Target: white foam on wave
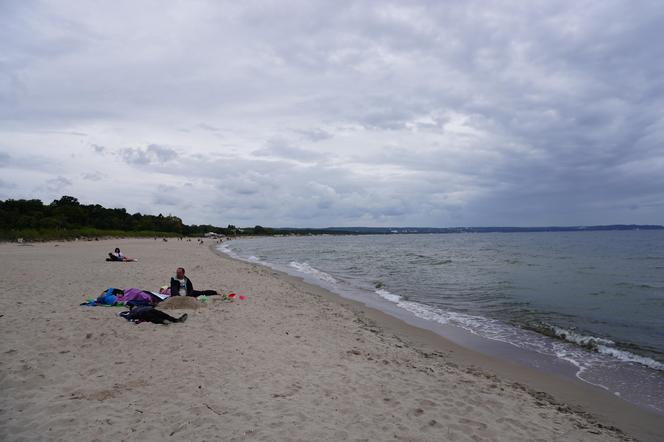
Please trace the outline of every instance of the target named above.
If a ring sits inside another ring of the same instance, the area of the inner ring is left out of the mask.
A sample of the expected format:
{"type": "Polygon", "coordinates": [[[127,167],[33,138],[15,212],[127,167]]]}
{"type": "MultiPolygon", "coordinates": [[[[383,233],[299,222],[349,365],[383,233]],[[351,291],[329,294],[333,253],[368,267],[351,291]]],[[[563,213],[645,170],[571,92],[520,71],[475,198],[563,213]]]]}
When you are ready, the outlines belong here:
{"type": "Polygon", "coordinates": [[[664,364],[653,359],[635,354],[615,347],[616,343],[612,340],[598,337],[585,335],[559,327],[554,326],[550,326],[555,336],[566,341],[574,343],[601,354],[610,356],[623,362],[627,362],[640,364],[652,369],[664,371],[664,364]]]}
{"type": "Polygon", "coordinates": [[[233,258],[243,261],[248,262],[256,263],[265,264],[269,266],[268,264],[261,261],[261,259],[251,254],[249,257],[244,257],[239,254],[228,245],[224,244],[216,248],[221,252],[226,254],[233,258]]]}
{"type": "Polygon", "coordinates": [[[637,355],[633,353],[602,345],[598,345],[597,350],[599,353],[609,355],[624,362],[637,363],[657,370],[664,371],[664,364],[660,362],[647,357],[637,355]]]}
{"type": "Polygon", "coordinates": [[[375,290],[375,293],[387,300],[394,303],[399,307],[411,313],[419,318],[443,324],[453,324],[461,327],[468,331],[488,338],[511,343],[513,343],[504,336],[508,327],[500,322],[492,319],[444,310],[416,302],[404,300],[401,296],[392,293],[384,289],[375,290]]]}
{"type": "Polygon", "coordinates": [[[518,348],[534,351],[546,355],[554,355],[558,358],[566,361],[576,368],[575,376],[580,380],[604,389],[609,390],[606,386],[585,379],[583,375],[591,363],[590,361],[585,361],[579,349],[570,348],[568,344],[563,343],[548,345],[545,337],[537,334],[531,334],[493,319],[448,311],[409,301],[404,301],[402,297],[382,289],[375,291],[379,296],[394,303],[399,307],[411,313],[418,318],[436,322],[440,324],[450,324],[461,328],[473,334],[489,339],[505,343],[518,348]]]}
{"type": "MultiPolygon", "coordinates": [[[[592,362],[588,361],[582,362],[580,358],[577,356],[577,352],[570,352],[569,349],[555,349],[554,352],[555,356],[560,359],[566,361],[576,367],[575,377],[582,381],[611,392],[610,388],[600,383],[592,381],[586,377],[584,373],[590,368],[592,367],[592,362]]],[[[620,395],[620,393],[614,390],[613,394],[620,395]]]]}
{"type": "Polygon", "coordinates": [[[419,318],[442,324],[449,324],[457,326],[482,337],[506,343],[516,347],[535,351],[544,354],[553,354],[558,358],[568,362],[577,368],[576,377],[605,389],[603,385],[590,382],[581,376],[593,363],[590,350],[603,355],[611,357],[623,362],[637,363],[656,370],[664,370],[664,364],[650,358],[641,356],[611,347],[616,344],[608,339],[585,335],[558,327],[550,326],[557,337],[567,342],[556,343],[539,334],[529,332],[494,319],[448,311],[415,302],[405,300],[400,296],[383,289],[378,289],[375,293],[419,318]],[[578,344],[587,350],[571,347],[570,344],[578,344]]]}
{"type": "Polygon", "coordinates": [[[569,330],[559,327],[555,326],[551,326],[551,328],[556,337],[563,339],[567,341],[581,345],[587,347],[594,348],[600,345],[613,345],[616,343],[608,339],[593,336],[589,336],[585,335],[569,330]]]}
{"type": "Polygon", "coordinates": [[[393,294],[386,290],[382,289],[379,289],[374,292],[383,298],[388,300],[389,301],[397,303],[401,300],[401,297],[397,295],[393,294]]]}
{"type": "Polygon", "coordinates": [[[261,262],[260,258],[259,258],[251,254],[249,257],[243,257],[240,255],[227,244],[223,244],[216,248],[217,250],[239,260],[253,262],[261,262]]]}
{"type": "Polygon", "coordinates": [[[230,246],[229,244],[223,244],[219,246],[218,245],[217,250],[230,256],[237,259],[244,260],[241,256],[236,253],[230,246]]]}
{"type": "Polygon", "coordinates": [[[302,263],[295,261],[291,261],[288,266],[295,269],[299,272],[312,276],[317,279],[330,283],[334,284],[337,282],[335,278],[330,275],[315,268],[311,266],[306,262],[302,263]]]}

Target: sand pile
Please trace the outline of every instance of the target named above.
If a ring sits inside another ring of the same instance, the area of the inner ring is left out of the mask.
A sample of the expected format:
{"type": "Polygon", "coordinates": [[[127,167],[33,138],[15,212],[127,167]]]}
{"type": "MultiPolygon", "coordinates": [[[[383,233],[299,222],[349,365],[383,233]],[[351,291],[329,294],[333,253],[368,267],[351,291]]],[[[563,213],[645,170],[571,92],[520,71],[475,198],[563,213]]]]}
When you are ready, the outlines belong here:
{"type": "Polygon", "coordinates": [[[171,297],[159,303],[158,308],[174,310],[175,309],[197,309],[205,306],[205,304],[200,302],[196,298],[187,296],[174,296],[176,297],[171,297]]]}

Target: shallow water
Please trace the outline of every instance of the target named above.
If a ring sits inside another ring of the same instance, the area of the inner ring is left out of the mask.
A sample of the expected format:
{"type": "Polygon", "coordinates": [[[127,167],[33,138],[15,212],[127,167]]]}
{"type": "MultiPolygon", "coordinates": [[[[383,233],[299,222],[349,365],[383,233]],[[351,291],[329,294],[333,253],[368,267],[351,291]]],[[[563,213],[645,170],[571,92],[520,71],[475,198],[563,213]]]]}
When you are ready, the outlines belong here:
{"type": "Polygon", "coordinates": [[[303,276],[339,293],[351,292],[362,300],[380,299],[405,312],[433,323],[454,325],[480,336],[566,361],[575,367],[577,377],[664,414],[664,231],[612,231],[608,232],[513,233],[287,237],[230,241],[221,248],[227,253],[303,276]]]}

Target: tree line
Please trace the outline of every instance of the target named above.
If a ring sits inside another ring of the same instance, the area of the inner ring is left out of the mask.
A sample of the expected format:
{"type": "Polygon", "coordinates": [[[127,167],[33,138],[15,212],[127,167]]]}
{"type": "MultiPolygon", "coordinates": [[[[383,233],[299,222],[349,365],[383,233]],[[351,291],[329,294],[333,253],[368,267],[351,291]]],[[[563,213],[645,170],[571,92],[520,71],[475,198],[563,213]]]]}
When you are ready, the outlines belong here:
{"type": "Polygon", "coordinates": [[[138,213],[130,214],[123,208],[106,208],[98,204],[85,205],[80,203],[77,198],[70,196],[64,196],[45,205],[40,199],[14,199],[0,200],[0,240],[15,240],[19,238],[31,240],[71,239],[81,237],[103,237],[202,236],[209,232],[229,236],[305,235],[329,234],[340,235],[357,233],[338,229],[286,228],[281,229],[259,226],[240,228],[230,224],[226,227],[220,227],[207,224],[195,225],[185,225],[179,217],[171,215],[151,215],[138,213]]]}
{"type": "Polygon", "coordinates": [[[236,234],[239,229],[232,226],[225,228],[209,225],[185,225],[179,217],[171,215],[149,215],[138,213],[130,214],[123,208],[106,208],[98,204],[84,205],[73,196],[64,196],[46,205],[40,199],[10,199],[0,202],[0,232],[3,239],[15,239],[19,237],[39,239],[66,238],[80,236],[150,236],[154,235],[165,236],[198,236],[210,232],[221,234],[236,234]]]}

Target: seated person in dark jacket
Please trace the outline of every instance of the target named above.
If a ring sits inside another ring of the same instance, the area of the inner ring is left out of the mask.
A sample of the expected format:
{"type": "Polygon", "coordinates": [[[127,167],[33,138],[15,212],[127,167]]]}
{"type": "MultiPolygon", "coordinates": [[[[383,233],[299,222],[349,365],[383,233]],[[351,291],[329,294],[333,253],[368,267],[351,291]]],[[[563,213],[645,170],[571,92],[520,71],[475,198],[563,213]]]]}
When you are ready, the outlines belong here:
{"type": "Polygon", "coordinates": [[[185,276],[185,269],[179,266],[176,270],[176,276],[171,278],[170,285],[170,296],[188,296],[197,297],[203,295],[208,296],[219,295],[215,290],[208,290],[199,291],[193,289],[193,285],[190,279],[185,276]]]}
{"type": "Polygon", "coordinates": [[[170,296],[193,296],[193,285],[190,280],[190,279],[185,276],[185,269],[179,266],[176,270],[176,276],[171,278],[170,283],[170,296]]]}

